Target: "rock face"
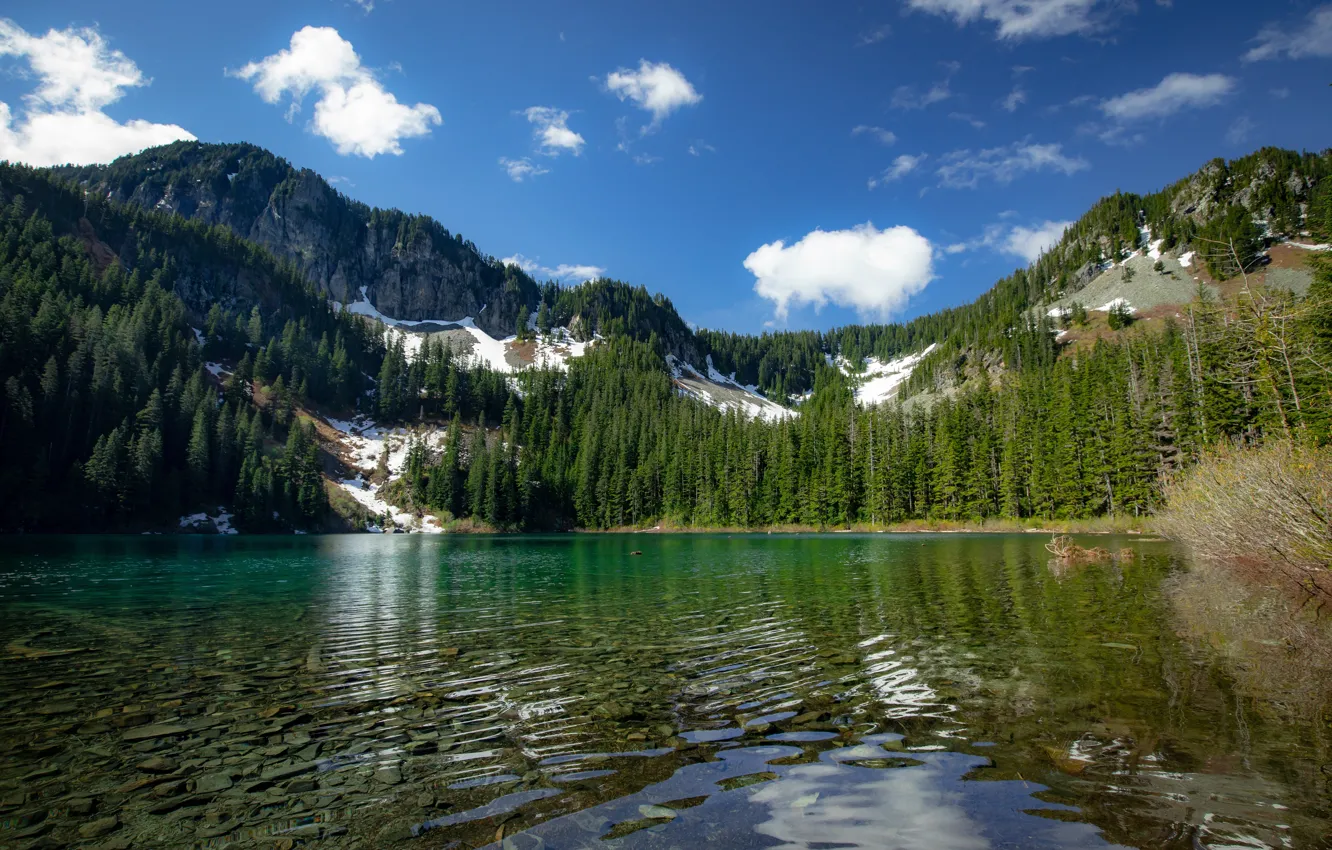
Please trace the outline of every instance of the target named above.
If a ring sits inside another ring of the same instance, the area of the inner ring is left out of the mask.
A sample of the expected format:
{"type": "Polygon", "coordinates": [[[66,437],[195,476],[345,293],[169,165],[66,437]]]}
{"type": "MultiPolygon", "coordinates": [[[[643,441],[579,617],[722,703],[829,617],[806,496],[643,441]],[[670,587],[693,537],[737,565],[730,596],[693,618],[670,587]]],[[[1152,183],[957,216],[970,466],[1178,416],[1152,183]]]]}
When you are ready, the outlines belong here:
{"type": "MultiPolygon", "coordinates": [[[[305,274],[335,300],[349,302],[360,299],[362,291],[380,312],[398,319],[472,319],[494,337],[512,334],[522,307],[535,311],[540,299],[537,285],[527,274],[480,254],[475,246],[428,217],[371,208],[344,197],[312,170],[299,170],[263,149],[244,144],[222,145],[182,142],[122,158],[108,165],[57,170],[116,200],[224,226],[298,264],[305,274]]],[[[181,293],[190,304],[204,293],[181,293]]]]}

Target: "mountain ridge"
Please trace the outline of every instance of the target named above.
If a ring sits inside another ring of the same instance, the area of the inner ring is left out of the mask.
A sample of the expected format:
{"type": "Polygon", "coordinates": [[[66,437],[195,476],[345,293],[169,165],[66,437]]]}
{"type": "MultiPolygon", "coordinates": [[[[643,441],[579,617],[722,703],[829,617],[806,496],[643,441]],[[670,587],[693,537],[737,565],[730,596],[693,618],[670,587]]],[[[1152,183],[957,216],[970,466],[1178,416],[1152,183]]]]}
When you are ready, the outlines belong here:
{"type": "Polygon", "coordinates": [[[853,324],[820,331],[776,331],[755,335],[688,327],[666,296],[608,278],[574,286],[540,285],[521,269],[496,260],[428,216],[373,208],[344,196],[316,174],[252,145],[184,142],[152,149],[100,166],[57,168],[54,172],[118,200],[223,225],[293,261],[332,298],[345,304],[365,296],[378,311],[401,321],[443,316],[471,317],[477,326],[496,339],[512,334],[521,318],[546,306],[555,322],[583,337],[621,333],[656,342],[661,351],[704,371],[707,358],[718,371],[784,404],[811,391],[817,371],[835,357],[857,366],[870,358],[884,363],[936,345],[902,388],[907,392],[954,383],[998,358],[1011,368],[1016,354],[1007,331],[1031,309],[1075,295],[1105,271],[1145,248],[1144,233],[1158,238],[1157,251],[1180,252],[1200,238],[1225,237],[1244,223],[1226,219],[1236,208],[1263,224],[1262,240],[1297,235],[1306,224],[1316,191],[1332,188],[1332,150],[1316,154],[1265,148],[1234,160],[1212,159],[1192,174],[1149,194],[1118,192],[1097,201],[1039,259],[1001,279],[971,302],[894,324],[853,324]]]}

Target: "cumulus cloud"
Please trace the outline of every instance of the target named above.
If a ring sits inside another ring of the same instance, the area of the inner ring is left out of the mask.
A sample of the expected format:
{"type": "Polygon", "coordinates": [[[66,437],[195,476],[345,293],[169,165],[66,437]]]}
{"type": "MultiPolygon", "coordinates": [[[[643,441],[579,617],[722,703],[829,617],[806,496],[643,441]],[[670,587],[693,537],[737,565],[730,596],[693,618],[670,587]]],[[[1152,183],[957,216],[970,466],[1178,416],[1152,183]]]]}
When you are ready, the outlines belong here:
{"type": "Polygon", "coordinates": [[[131,59],[119,50],[112,50],[96,28],[55,29],[34,37],[8,19],[0,19],[0,55],[25,59],[29,69],[21,78],[35,78],[36,88],[24,98],[25,110],[17,122],[9,104],[0,102],[0,158],[36,166],[100,163],[153,146],[180,140],[193,140],[195,136],[175,124],[159,124],[136,118],[121,124],[104,113],[103,109],[123,97],[126,89],[149,85],[149,81],[131,59]]]}
{"type": "Polygon", "coordinates": [[[756,277],[755,293],[775,303],[777,318],[784,319],[792,305],[812,305],[818,310],[829,302],[883,318],[901,310],[912,296],[924,289],[933,278],[933,247],[929,241],[910,227],[900,226],[879,230],[868,222],[850,229],[834,231],[815,230],[790,246],[780,240],[761,246],[744,260],[744,267],[756,277]]]}
{"type": "Polygon", "coordinates": [[[266,103],[277,104],[285,95],[291,98],[286,117],[291,120],[300,109],[301,99],[310,92],[319,93],[310,127],[313,132],[330,140],[339,154],[372,157],[382,154],[402,155],[401,140],[429,135],[432,127],[443,123],[437,108],[424,102],[409,106],[399,102],[361,61],[351,43],[342,38],[335,28],[306,26],[292,35],[289,48],[227,74],[254,83],[254,89],[266,103]]]}
{"type": "Polygon", "coordinates": [[[952,152],[943,156],[936,172],[941,186],[949,188],[976,188],[982,180],[990,180],[999,184],[1008,184],[1021,175],[1048,170],[1069,175],[1088,168],[1089,164],[1083,158],[1064,155],[1061,144],[1035,144],[1026,140],[1005,146],[973,152],[967,149],[952,152]]]}
{"type": "Polygon", "coordinates": [[[576,156],[580,154],[585,142],[584,137],[568,128],[567,123],[570,113],[552,107],[534,106],[522,111],[528,120],[535,126],[534,134],[540,151],[550,156],[556,156],[562,152],[571,152],[576,156]]]}
{"type": "Polygon", "coordinates": [[[520,253],[500,260],[503,264],[516,266],[535,278],[542,279],[553,279],[568,282],[580,283],[584,281],[602,277],[605,273],[605,268],[583,264],[561,264],[554,267],[545,266],[534,259],[528,258],[520,253]]]}
{"type": "Polygon", "coordinates": [[[606,89],[617,96],[621,101],[628,101],[653,115],[653,121],[646,130],[657,126],[668,116],[682,107],[694,105],[702,101],[702,97],[682,73],[666,63],[653,63],[643,58],[637,70],[620,68],[610,73],[604,82],[606,89]]]}
{"type": "Polygon", "coordinates": [[[1033,227],[1014,226],[1000,245],[1004,252],[1021,257],[1029,263],[1035,262],[1039,257],[1059,242],[1066,230],[1075,223],[1071,221],[1047,221],[1033,227]]]}
{"type": "Polygon", "coordinates": [[[1054,221],[1049,220],[1031,226],[996,224],[986,227],[982,235],[969,241],[949,245],[944,249],[947,254],[957,254],[982,248],[987,248],[1022,258],[1029,264],[1035,261],[1044,253],[1059,242],[1066,230],[1073,225],[1073,221],[1054,221]]]}
{"type": "Polygon", "coordinates": [[[1063,36],[1075,34],[1094,35],[1106,28],[1115,10],[1134,8],[1132,0],[906,0],[909,8],[937,15],[951,16],[960,26],[983,20],[996,25],[998,38],[1006,40],[1063,36]]]}
{"type": "Polygon", "coordinates": [[[1241,56],[1244,63],[1277,59],[1332,58],[1332,4],[1325,4],[1311,10],[1304,20],[1285,23],[1270,23],[1261,29],[1255,40],[1258,44],[1241,56]]]}
{"type": "Polygon", "coordinates": [[[1130,121],[1168,117],[1187,109],[1208,107],[1218,104],[1234,91],[1236,83],[1234,78],[1221,74],[1198,75],[1186,73],[1171,73],[1155,86],[1134,91],[1103,101],[1100,105],[1101,111],[1108,117],[1118,121],[1130,121]]]}
{"type": "Polygon", "coordinates": [[[892,131],[877,126],[859,125],[852,129],[852,136],[858,136],[864,134],[870,135],[870,136],[886,146],[894,144],[897,138],[892,131]]]}
{"type": "Polygon", "coordinates": [[[874,189],[891,182],[895,182],[910,173],[918,169],[923,162],[928,158],[927,154],[923,153],[918,155],[901,155],[896,158],[891,165],[879,175],[870,179],[867,184],[870,189],[874,189]]]}
{"type": "Polygon", "coordinates": [[[512,180],[519,183],[534,177],[549,173],[549,169],[544,168],[527,157],[516,159],[500,157],[498,162],[512,180]]]}

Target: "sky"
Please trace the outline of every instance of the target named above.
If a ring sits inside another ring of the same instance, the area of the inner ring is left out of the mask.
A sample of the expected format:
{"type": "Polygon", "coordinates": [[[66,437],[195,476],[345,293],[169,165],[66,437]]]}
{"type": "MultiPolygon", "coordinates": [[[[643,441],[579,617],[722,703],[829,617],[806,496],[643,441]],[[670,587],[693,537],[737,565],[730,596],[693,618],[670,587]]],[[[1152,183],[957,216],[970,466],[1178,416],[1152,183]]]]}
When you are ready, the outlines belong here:
{"type": "Polygon", "coordinates": [[[101,162],[175,139],[254,143],[321,174],[347,195],[373,205],[430,215],[492,256],[521,264],[539,279],[605,275],[663,293],[695,325],[747,333],[905,319],[968,302],[1057,240],[1062,228],[1109,192],[1158,190],[1217,157],[1235,158],[1265,145],[1320,151],[1332,143],[1332,4],[1289,0],[896,0],[815,3],[675,0],[669,3],[368,0],[236,0],[220,5],[149,0],[11,0],[0,13],[0,158],[37,164],[101,162]]]}

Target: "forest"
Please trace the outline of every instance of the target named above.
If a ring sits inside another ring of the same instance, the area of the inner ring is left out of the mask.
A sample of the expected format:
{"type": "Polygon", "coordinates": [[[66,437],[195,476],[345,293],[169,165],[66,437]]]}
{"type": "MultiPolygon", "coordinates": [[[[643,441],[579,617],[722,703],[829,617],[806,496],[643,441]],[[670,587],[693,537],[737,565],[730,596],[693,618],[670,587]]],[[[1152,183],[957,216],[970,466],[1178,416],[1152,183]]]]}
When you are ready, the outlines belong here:
{"type": "MultiPolygon", "coordinates": [[[[536,330],[519,314],[521,334],[542,334],[557,326],[600,341],[567,368],[499,374],[433,340],[409,356],[401,335],[336,307],[295,267],[228,229],[105,199],[52,172],[0,164],[0,440],[9,453],[0,471],[0,530],[147,530],[172,527],[181,514],[225,507],[246,532],[339,529],[329,498],[338,461],[316,432],[313,416],[368,414],[381,424],[447,431],[441,442],[413,441],[404,475],[388,491],[405,508],[510,531],[640,527],[661,522],[687,527],[876,526],[921,519],[1141,517],[1159,508],[1165,483],[1212,445],[1282,434],[1323,445],[1332,435],[1332,265],[1323,257],[1308,295],[1247,288],[1231,299],[1200,298],[1151,328],[1120,315],[1113,335],[1083,348],[1067,349],[1053,320],[1030,309],[1086,266],[1137,246],[1144,227],[1175,243],[1226,246],[1201,252],[1216,278],[1244,277],[1260,258],[1265,239],[1241,206],[1224,204],[1200,227],[1169,213],[1181,193],[1198,192],[1198,176],[1154,196],[1116,195],[1099,203],[1044,258],[1001,281],[977,302],[907,322],[755,337],[689,329],[666,298],[616,281],[535,289],[536,330]],[[696,360],[702,354],[780,399],[810,390],[794,416],[774,423],[718,411],[677,391],[665,356],[696,360]],[[921,349],[939,343],[900,400],[870,408],[856,404],[850,379],[828,363],[832,352],[853,362],[921,349]],[[189,310],[181,293],[212,293],[205,313],[189,310]]],[[[1222,167],[1232,182],[1256,161],[1305,175],[1311,187],[1305,208],[1279,191],[1263,201],[1289,229],[1301,218],[1316,237],[1332,238],[1332,180],[1321,180],[1329,158],[1285,155],[1209,166],[1205,180],[1222,167]]]]}

